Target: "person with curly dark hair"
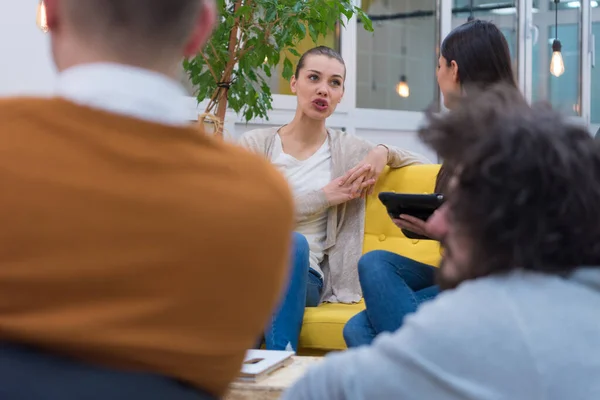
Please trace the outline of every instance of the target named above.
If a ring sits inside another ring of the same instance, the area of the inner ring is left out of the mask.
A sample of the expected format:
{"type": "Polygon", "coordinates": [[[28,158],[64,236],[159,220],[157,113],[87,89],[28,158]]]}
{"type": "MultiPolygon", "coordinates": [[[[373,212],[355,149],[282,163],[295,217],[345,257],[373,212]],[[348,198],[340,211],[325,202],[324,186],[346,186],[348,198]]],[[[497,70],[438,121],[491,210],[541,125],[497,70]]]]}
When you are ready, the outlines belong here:
{"type": "Polygon", "coordinates": [[[445,250],[437,278],[443,293],[406,318],[402,327],[394,333],[381,335],[373,344],[330,356],[307,374],[283,398],[287,400],[311,399],[490,399],[518,399],[579,400],[600,398],[600,324],[598,320],[600,299],[600,147],[583,126],[575,125],[546,105],[529,106],[514,86],[498,86],[460,100],[460,105],[452,112],[443,115],[428,113],[427,124],[420,132],[420,137],[443,157],[457,165],[450,180],[446,201],[427,223],[440,232],[445,250]]]}

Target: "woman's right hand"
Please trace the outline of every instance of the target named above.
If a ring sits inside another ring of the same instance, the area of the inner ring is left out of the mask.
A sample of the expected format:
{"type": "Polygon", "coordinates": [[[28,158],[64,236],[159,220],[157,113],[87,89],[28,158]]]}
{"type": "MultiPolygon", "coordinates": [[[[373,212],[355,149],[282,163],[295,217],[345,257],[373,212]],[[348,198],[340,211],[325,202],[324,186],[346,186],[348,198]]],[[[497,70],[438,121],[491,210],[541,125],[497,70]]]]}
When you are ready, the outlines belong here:
{"type": "Polygon", "coordinates": [[[427,237],[434,240],[441,241],[444,232],[440,230],[439,224],[431,223],[433,217],[438,215],[439,210],[436,210],[432,216],[426,221],[420,219],[410,215],[400,215],[399,218],[391,218],[396,226],[401,229],[405,229],[418,235],[427,237]]]}
{"type": "Polygon", "coordinates": [[[323,190],[330,206],[335,206],[360,197],[365,189],[375,184],[376,179],[365,179],[366,174],[371,170],[370,165],[362,165],[362,166],[351,169],[344,175],[331,181],[330,183],[323,188],[323,190]]]}
{"type": "Polygon", "coordinates": [[[392,220],[397,227],[401,229],[405,229],[418,235],[433,238],[427,228],[427,222],[420,219],[409,215],[399,215],[399,218],[392,218],[392,220]]]}

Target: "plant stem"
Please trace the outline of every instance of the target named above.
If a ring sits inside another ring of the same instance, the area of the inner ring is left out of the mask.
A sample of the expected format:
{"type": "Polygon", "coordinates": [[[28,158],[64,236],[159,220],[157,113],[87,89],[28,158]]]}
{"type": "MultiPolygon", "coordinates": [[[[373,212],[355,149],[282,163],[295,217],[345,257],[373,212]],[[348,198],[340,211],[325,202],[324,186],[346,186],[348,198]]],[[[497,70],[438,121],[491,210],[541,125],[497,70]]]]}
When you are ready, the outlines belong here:
{"type": "Polygon", "coordinates": [[[215,72],[206,56],[203,51],[200,53],[204,61],[205,65],[207,65],[208,68],[213,78],[216,81],[218,78],[215,72]]]}
{"type": "Polygon", "coordinates": [[[216,59],[220,60],[220,57],[216,50],[216,49],[211,39],[210,44],[210,46],[214,55],[216,59]]]}
{"type": "MultiPolygon", "coordinates": [[[[240,21],[240,17],[237,17],[229,37],[229,43],[228,47],[229,59],[228,64],[222,76],[221,82],[229,84],[231,80],[231,76],[236,63],[237,63],[237,57],[235,57],[236,49],[238,42],[238,33],[240,21]]],[[[216,88],[218,92],[216,100],[217,104],[217,108],[216,117],[222,122],[216,134],[216,135],[223,138],[223,127],[228,103],[227,98],[229,87],[216,88]]],[[[235,13],[243,3],[243,0],[236,0],[233,12],[235,13]]]]}

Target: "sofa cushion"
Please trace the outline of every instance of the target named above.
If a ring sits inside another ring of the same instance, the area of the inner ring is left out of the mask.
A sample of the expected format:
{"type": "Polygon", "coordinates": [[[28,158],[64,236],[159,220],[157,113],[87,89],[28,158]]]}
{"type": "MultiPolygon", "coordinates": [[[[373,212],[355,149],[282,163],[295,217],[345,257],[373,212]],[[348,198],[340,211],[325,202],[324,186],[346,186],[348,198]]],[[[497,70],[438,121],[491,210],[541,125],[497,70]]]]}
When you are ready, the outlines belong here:
{"type": "MultiPolygon", "coordinates": [[[[363,246],[363,253],[379,249],[391,251],[430,265],[438,266],[440,258],[440,248],[438,242],[427,240],[414,240],[405,237],[400,230],[394,225],[377,196],[379,192],[385,191],[403,193],[429,193],[433,191],[437,174],[439,170],[440,165],[421,165],[394,169],[386,169],[380,178],[373,194],[367,199],[366,208],[365,234],[363,246]]],[[[356,304],[323,304],[318,307],[306,308],[300,340],[300,354],[314,354],[315,350],[322,352],[347,349],[342,334],[346,322],[353,316],[365,308],[364,301],[356,304]]]]}
{"type": "Polygon", "coordinates": [[[324,351],[341,350],[346,349],[346,345],[342,335],[342,331],[344,326],[349,319],[359,312],[365,309],[364,300],[355,304],[324,303],[317,307],[310,307],[305,309],[304,321],[300,338],[300,347],[304,349],[320,350],[324,351]]]}

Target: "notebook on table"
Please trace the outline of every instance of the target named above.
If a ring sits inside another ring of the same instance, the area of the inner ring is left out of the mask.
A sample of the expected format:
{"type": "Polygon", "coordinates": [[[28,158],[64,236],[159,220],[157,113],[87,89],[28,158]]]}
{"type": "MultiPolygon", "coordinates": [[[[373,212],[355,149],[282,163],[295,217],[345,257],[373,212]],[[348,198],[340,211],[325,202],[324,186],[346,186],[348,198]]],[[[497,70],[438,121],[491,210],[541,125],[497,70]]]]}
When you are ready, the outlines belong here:
{"type": "Polygon", "coordinates": [[[255,350],[249,350],[246,354],[238,381],[253,382],[257,382],[263,379],[276,370],[291,364],[293,361],[292,357],[295,355],[295,352],[289,351],[255,350]]]}

